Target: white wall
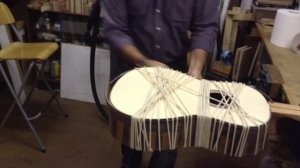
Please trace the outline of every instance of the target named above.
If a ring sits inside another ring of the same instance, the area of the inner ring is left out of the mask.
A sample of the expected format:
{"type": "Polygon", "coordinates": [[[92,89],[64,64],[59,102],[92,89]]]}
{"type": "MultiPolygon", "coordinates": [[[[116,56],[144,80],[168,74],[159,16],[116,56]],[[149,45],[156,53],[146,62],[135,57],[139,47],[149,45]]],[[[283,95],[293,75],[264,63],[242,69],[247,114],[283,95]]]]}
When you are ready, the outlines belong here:
{"type": "MultiPolygon", "coordinates": [[[[90,80],[90,47],[76,45],[64,43],[62,43],[61,58],[61,84],[60,88],[61,92],[61,97],[76,100],[88,102],[94,102],[94,99],[92,95],[90,80]]],[[[106,104],[104,94],[104,88],[106,84],[107,84],[109,80],[110,66],[109,50],[101,49],[97,49],[95,58],[95,70],[96,78],[95,76],[96,82],[97,90],[101,104],[106,104]]]]}
{"type": "MultiPolygon", "coordinates": [[[[14,86],[15,91],[19,91],[20,88],[22,84],[22,74],[19,68],[20,68],[17,62],[12,60],[8,61],[6,61],[7,66],[9,71],[10,79],[11,77],[13,88],[14,86]]],[[[11,41],[9,34],[10,33],[6,26],[2,25],[0,25],[0,46],[3,48],[7,47],[10,43],[11,41]]],[[[20,100],[23,104],[26,98],[25,96],[25,92],[23,91],[20,96],[20,100]]]]}

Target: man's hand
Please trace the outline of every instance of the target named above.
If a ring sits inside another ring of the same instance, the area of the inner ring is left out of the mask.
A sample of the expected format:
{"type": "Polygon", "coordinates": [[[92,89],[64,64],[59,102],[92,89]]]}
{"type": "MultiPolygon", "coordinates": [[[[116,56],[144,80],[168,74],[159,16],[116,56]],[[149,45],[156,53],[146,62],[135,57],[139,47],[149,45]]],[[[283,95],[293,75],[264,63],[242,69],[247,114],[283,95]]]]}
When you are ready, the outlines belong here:
{"type": "Polygon", "coordinates": [[[163,67],[168,67],[167,65],[155,60],[149,59],[142,54],[139,50],[138,48],[133,45],[125,45],[127,46],[123,46],[121,49],[122,52],[124,57],[131,62],[137,66],[140,67],[146,66],[147,67],[152,67],[156,66],[163,67]]]}
{"type": "Polygon", "coordinates": [[[203,72],[207,58],[208,53],[204,50],[202,49],[196,49],[187,54],[188,63],[189,67],[188,74],[189,75],[198,79],[202,79],[203,77],[203,72]]]}
{"type": "Polygon", "coordinates": [[[158,61],[157,61],[150,59],[143,59],[141,62],[140,66],[153,67],[158,67],[156,66],[161,67],[166,67],[164,68],[169,67],[167,65],[158,61]]]}

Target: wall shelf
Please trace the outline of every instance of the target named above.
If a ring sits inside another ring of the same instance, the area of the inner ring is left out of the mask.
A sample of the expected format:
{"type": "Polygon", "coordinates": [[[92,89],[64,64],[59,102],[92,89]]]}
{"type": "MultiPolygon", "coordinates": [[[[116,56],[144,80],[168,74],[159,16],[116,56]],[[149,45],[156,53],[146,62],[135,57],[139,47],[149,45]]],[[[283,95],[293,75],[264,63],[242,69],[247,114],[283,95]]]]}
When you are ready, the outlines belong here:
{"type": "MultiPolygon", "coordinates": [[[[41,12],[40,10],[27,7],[26,12],[26,16],[25,20],[26,24],[25,35],[26,41],[31,42],[58,42],[60,47],[61,43],[65,43],[72,44],[78,46],[88,46],[87,42],[87,38],[85,35],[87,31],[87,24],[90,17],[86,15],[74,13],[63,12],[51,11],[47,11],[41,12]]],[[[61,68],[61,47],[47,62],[47,70],[45,71],[46,77],[48,81],[54,88],[59,89],[60,87],[60,79],[51,75],[52,65],[53,61],[58,62],[61,68]]],[[[44,89],[44,88],[41,84],[41,88],[44,89]]],[[[107,49],[109,47],[102,47],[107,49]]]]}

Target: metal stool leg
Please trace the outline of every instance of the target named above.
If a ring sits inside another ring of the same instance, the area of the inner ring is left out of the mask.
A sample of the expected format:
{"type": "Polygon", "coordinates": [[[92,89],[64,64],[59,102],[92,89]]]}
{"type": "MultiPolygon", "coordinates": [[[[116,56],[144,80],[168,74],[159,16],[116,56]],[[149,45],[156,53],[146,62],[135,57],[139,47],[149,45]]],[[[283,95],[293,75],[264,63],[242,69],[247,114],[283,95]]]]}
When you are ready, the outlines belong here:
{"type": "Polygon", "coordinates": [[[46,79],[44,75],[44,70],[43,72],[44,66],[45,63],[43,61],[42,65],[41,70],[37,64],[36,65],[37,70],[43,82],[47,88],[52,94],[51,98],[49,99],[47,103],[44,107],[43,110],[46,110],[48,107],[52,102],[54,100],[59,108],[60,108],[61,112],[65,115],[64,116],[68,117],[68,114],[66,113],[65,112],[59,101],[56,96],[57,96],[58,92],[57,90],[52,89],[52,88],[46,79]]]}
{"type": "MultiPolygon", "coordinates": [[[[35,63],[33,62],[31,62],[28,68],[28,69],[25,74],[24,79],[20,88],[17,92],[16,90],[16,96],[19,98],[25,86],[31,71],[35,63]]],[[[1,123],[0,128],[3,128],[8,119],[12,112],[16,104],[16,101],[14,101],[10,107],[4,118],[1,123]]],[[[24,103],[22,104],[25,104],[30,98],[32,94],[29,94],[26,98],[24,103]]],[[[33,87],[30,92],[30,93],[33,92],[33,87]]]]}
{"type": "Polygon", "coordinates": [[[46,152],[46,148],[45,148],[36,131],[33,126],[29,120],[25,111],[20,101],[11,84],[4,70],[2,65],[0,63],[0,69],[3,76],[13,97],[14,97],[15,101],[26,121],[33,134],[39,145],[42,152],[46,152]]]}

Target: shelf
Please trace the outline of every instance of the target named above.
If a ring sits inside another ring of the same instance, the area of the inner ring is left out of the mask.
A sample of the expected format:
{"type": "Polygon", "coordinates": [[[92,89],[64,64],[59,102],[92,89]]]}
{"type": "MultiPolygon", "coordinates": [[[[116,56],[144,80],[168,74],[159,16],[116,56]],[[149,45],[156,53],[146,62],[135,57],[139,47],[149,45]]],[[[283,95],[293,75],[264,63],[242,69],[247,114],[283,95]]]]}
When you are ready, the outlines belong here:
{"type": "Polygon", "coordinates": [[[27,9],[37,12],[44,13],[50,13],[62,15],[68,15],[76,17],[85,17],[85,18],[90,16],[88,15],[87,15],[75,13],[64,12],[54,11],[48,10],[50,11],[42,11],[38,9],[30,8],[32,7],[27,7],[27,9]]]}
{"type": "MultiPolygon", "coordinates": [[[[29,42],[43,42],[47,41],[55,42],[59,43],[60,47],[57,53],[49,58],[52,60],[61,60],[62,56],[62,50],[61,46],[63,43],[72,44],[73,48],[85,48],[88,52],[84,55],[89,55],[90,48],[86,40],[85,34],[87,30],[87,24],[91,16],[82,14],[65,12],[53,11],[43,11],[27,6],[26,11],[26,37],[29,42]]],[[[60,89],[60,79],[54,79],[49,71],[45,71],[45,79],[49,82],[50,86],[56,89],[60,89]]],[[[39,88],[46,89],[41,79],[37,79],[39,88]]],[[[106,44],[97,46],[97,49],[101,48],[106,49],[110,48],[106,44]]],[[[100,20],[100,26],[101,24],[101,18],[100,20]]]]}
{"type": "Polygon", "coordinates": [[[64,32],[54,30],[50,30],[41,28],[33,28],[34,31],[45,32],[58,34],[62,34],[64,32]]]}
{"type": "Polygon", "coordinates": [[[84,34],[80,34],[71,32],[64,32],[55,30],[51,30],[40,28],[33,28],[34,31],[43,32],[52,33],[57,34],[61,34],[59,35],[64,34],[65,34],[77,36],[84,36],[84,34]]]}

